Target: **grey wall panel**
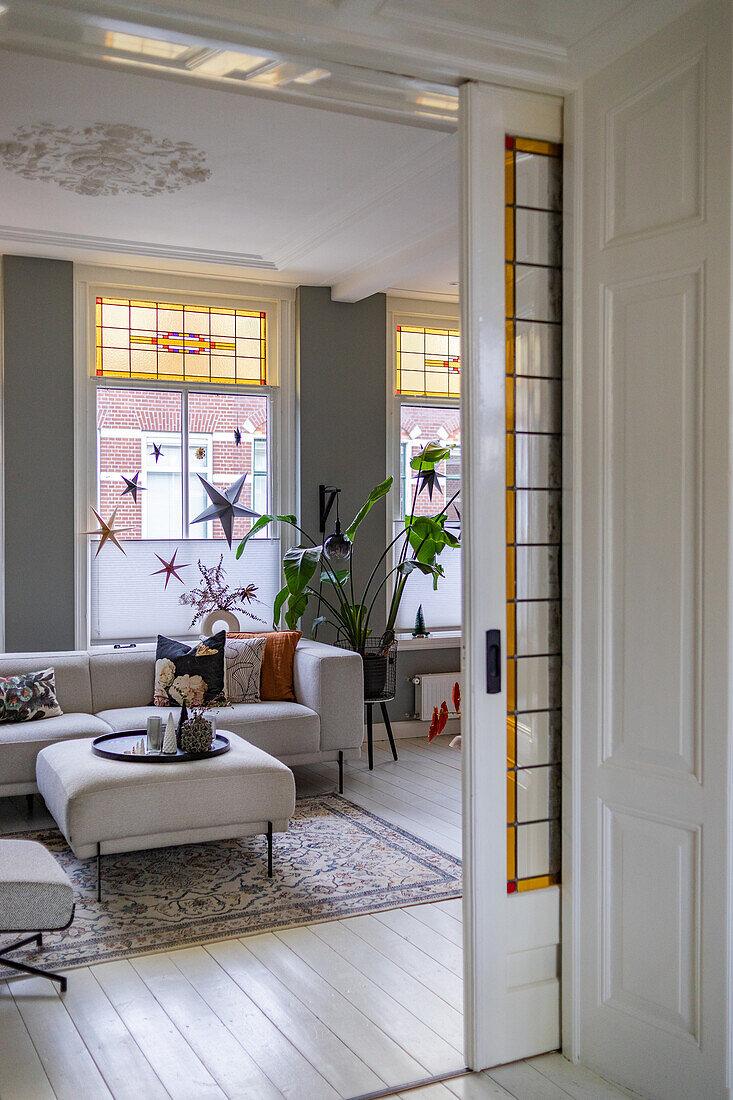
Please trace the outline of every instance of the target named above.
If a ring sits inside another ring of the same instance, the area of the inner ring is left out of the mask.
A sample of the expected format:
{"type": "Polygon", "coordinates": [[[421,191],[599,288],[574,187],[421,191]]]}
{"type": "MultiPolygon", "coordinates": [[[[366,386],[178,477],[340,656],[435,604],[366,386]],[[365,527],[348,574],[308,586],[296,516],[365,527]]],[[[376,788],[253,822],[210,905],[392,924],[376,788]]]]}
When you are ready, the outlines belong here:
{"type": "Polygon", "coordinates": [[[7,650],[44,650],[74,648],[74,534],[73,267],[72,262],[17,256],[3,257],[4,381],[4,448],[5,536],[4,559],[5,593],[5,644],[7,650]]]}
{"type": "MultiPolygon", "coordinates": [[[[328,287],[300,287],[298,293],[301,511],[304,529],[316,536],[318,531],[318,485],[324,483],[342,487],[340,510],[344,530],[372,488],[386,477],[386,297],[380,293],[355,304],[333,302],[328,287]]],[[[357,584],[365,583],[368,573],[385,546],[386,518],[385,502],[380,502],[365,520],[357,536],[355,550],[355,577],[357,584]]],[[[375,627],[383,627],[384,614],[375,621],[375,627]]],[[[331,639],[325,632],[318,635],[323,641],[331,639]]],[[[377,606],[385,608],[381,596],[377,606]]]]}

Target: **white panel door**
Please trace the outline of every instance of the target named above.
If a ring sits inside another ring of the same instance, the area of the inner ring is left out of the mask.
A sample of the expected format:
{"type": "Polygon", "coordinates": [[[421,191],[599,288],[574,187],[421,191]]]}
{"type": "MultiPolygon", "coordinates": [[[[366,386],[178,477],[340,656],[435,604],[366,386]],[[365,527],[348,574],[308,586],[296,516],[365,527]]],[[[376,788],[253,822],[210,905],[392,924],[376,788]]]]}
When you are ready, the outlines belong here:
{"type": "Polygon", "coordinates": [[[576,609],[575,711],[573,760],[576,782],[574,907],[566,910],[566,1049],[577,1059],[643,1094],[663,1099],[728,1096],[729,838],[729,615],[731,8],[729,0],[710,0],[587,81],[575,104],[582,152],[578,165],[581,196],[576,305],[581,328],[577,380],[582,441],[574,470],[579,503],[576,548],[580,565],[576,609]]]}
{"type": "Polygon", "coordinates": [[[505,247],[505,135],[510,134],[556,142],[562,141],[561,102],[556,98],[508,91],[470,83],[461,88],[461,150],[463,217],[461,236],[462,382],[462,513],[464,675],[463,738],[465,1004],[467,1065],[480,1069],[553,1049],[559,1045],[560,995],[556,961],[559,938],[559,887],[507,895],[507,849],[506,536],[505,509],[506,471],[506,407],[504,269],[505,247]],[[486,630],[501,629],[502,690],[487,695],[486,630]]]}

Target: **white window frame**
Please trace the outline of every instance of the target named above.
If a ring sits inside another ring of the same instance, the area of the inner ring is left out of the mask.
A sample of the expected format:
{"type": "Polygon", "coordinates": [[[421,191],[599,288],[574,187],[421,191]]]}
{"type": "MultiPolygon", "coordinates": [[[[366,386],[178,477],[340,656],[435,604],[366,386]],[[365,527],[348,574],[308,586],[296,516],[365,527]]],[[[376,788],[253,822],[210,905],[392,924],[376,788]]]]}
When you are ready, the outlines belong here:
{"type": "MultiPolygon", "coordinates": [[[[268,499],[272,511],[279,514],[297,512],[295,404],[295,287],[270,286],[238,280],[205,279],[143,271],[130,271],[90,266],[75,268],[75,499],[76,543],[75,568],[76,648],[90,648],[90,541],[85,532],[90,529],[91,507],[98,507],[98,460],[96,408],[98,388],[149,389],[188,393],[251,393],[268,398],[268,499]],[[268,358],[268,385],[214,384],[193,380],[189,382],[100,377],[95,374],[95,303],[97,297],[127,297],[146,300],[164,300],[171,295],[184,304],[200,304],[265,311],[267,322],[268,358]]],[[[290,543],[290,531],[271,532],[271,537],[281,537],[284,550],[290,543]]],[[[184,472],[184,516],[187,512],[188,483],[184,472]]],[[[185,395],[182,413],[186,415],[185,395]]]]}
{"type": "MultiPolygon", "coordinates": [[[[402,405],[461,409],[460,399],[412,396],[397,393],[397,354],[396,331],[398,325],[460,329],[460,306],[457,302],[387,297],[387,346],[388,350],[387,377],[387,468],[394,476],[394,485],[387,499],[387,538],[389,543],[394,537],[395,523],[402,519],[400,504],[400,479],[402,475],[401,420],[402,405]]],[[[461,644],[462,623],[453,626],[432,630],[429,638],[416,640],[408,633],[399,634],[401,649],[432,647],[437,648],[461,644]]],[[[386,605],[388,609],[391,596],[391,586],[387,585],[386,605]]],[[[392,554],[390,569],[396,564],[396,557],[392,554]]]]}

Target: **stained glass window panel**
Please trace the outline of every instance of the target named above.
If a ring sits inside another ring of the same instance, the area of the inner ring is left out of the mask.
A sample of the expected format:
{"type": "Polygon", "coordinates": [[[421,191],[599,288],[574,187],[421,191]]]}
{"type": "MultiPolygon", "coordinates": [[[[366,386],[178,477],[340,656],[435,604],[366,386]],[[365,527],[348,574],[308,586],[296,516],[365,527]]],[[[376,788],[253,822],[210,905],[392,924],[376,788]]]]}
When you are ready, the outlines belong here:
{"type": "Polygon", "coordinates": [[[457,330],[405,325],[397,325],[396,332],[397,392],[405,395],[447,398],[458,398],[460,394],[460,336],[457,330]]]}
{"type": "Polygon", "coordinates": [[[507,563],[507,698],[508,838],[507,891],[511,893],[546,887],[559,882],[560,862],[561,577],[560,567],[562,458],[561,323],[561,148],[550,143],[508,137],[506,144],[506,291],[507,563]]]}
{"type": "Polygon", "coordinates": [[[96,372],[97,376],[254,385],[267,383],[267,318],[264,312],[216,307],[98,297],[96,301],[96,372]]]}

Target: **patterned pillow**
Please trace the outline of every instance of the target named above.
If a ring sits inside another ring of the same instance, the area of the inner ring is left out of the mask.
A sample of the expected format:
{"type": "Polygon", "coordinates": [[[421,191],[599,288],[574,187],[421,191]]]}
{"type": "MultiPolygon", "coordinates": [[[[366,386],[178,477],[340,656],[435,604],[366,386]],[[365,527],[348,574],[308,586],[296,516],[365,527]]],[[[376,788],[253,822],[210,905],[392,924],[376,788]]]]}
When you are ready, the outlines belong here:
{"type": "Polygon", "coordinates": [[[154,706],[180,706],[185,701],[188,706],[209,703],[222,698],[224,687],[224,647],[227,633],[223,630],[213,636],[202,640],[192,647],[180,642],[159,635],[156,650],[154,697],[154,706]]]}
{"type": "Polygon", "coordinates": [[[225,646],[224,684],[226,697],[229,703],[251,703],[260,702],[260,682],[263,656],[267,640],[263,637],[248,640],[240,639],[228,639],[225,646]]]}
{"type": "Polygon", "coordinates": [[[12,677],[0,677],[0,722],[16,722],[37,720],[62,715],[63,713],[56,696],[54,668],[12,677]]]}

